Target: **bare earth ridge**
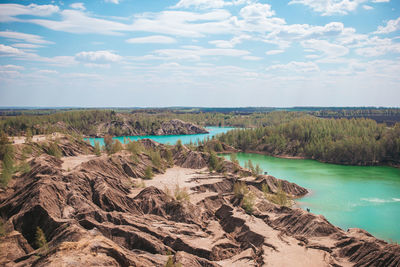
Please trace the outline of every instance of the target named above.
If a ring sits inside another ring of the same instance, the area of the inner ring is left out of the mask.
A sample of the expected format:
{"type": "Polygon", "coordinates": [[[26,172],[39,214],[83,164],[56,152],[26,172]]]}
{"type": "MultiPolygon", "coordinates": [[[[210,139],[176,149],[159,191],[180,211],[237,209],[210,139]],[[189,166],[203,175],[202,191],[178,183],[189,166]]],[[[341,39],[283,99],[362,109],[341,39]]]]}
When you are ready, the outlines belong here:
{"type": "MultiPolygon", "coordinates": [[[[175,150],[173,155],[175,166],[167,169],[156,167],[146,155],[142,153],[136,161],[125,151],[109,156],[97,157],[81,153],[76,149],[68,149],[68,143],[62,143],[64,156],[61,160],[48,155],[42,155],[30,160],[31,170],[20,176],[9,190],[0,193],[0,216],[6,220],[5,227],[7,234],[0,238],[0,266],[164,266],[170,254],[174,262],[187,266],[400,266],[400,246],[377,239],[362,229],[351,229],[347,232],[329,223],[323,216],[310,213],[298,208],[291,208],[275,205],[264,198],[260,188],[267,183],[272,193],[276,193],[280,182],[284,191],[293,197],[306,195],[307,190],[295,184],[269,176],[250,177],[248,171],[224,160],[222,173],[210,173],[207,169],[209,154],[187,149],[175,150]],[[256,197],[253,214],[249,215],[241,207],[243,199],[233,194],[233,185],[241,179],[256,197]],[[157,175],[153,179],[145,181],[146,188],[132,187],[143,175],[149,165],[157,175]],[[36,248],[35,233],[38,226],[45,232],[48,248],[36,248]],[[190,197],[189,201],[179,201],[174,198],[173,192],[177,185],[181,188],[186,188],[190,197]]],[[[141,140],[145,147],[159,147],[163,155],[165,146],[150,140],[141,140]]]]}

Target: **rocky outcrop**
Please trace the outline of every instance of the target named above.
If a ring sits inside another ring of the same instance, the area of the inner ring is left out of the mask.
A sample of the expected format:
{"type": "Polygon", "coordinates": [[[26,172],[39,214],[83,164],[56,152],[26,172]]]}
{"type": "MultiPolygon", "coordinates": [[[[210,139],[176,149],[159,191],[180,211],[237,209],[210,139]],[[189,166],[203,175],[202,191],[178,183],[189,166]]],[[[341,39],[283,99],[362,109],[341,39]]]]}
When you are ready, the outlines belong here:
{"type": "Polygon", "coordinates": [[[157,123],[150,127],[142,125],[136,121],[132,121],[119,114],[119,120],[112,121],[98,124],[96,134],[96,135],[92,137],[103,137],[107,134],[121,136],[156,135],[186,135],[195,134],[208,133],[208,131],[202,127],[196,125],[192,123],[182,121],[178,119],[157,123]]]}
{"type": "Polygon", "coordinates": [[[168,259],[186,266],[398,266],[400,262],[400,246],[386,243],[361,230],[352,229],[347,232],[329,223],[323,216],[310,213],[300,209],[278,206],[263,198],[260,189],[266,183],[273,195],[278,187],[295,198],[306,194],[307,190],[295,184],[269,176],[245,177],[246,171],[242,169],[236,172],[232,163],[222,162],[226,174],[210,173],[204,169],[209,163],[208,153],[189,150],[184,146],[179,149],[142,139],[143,146],[159,149],[161,156],[166,149],[171,149],[175,165],[197,169],[194,176],[189,178],[190,201],[179,199],[162,185],[163,179],[175,179],[176,177],[153,178],[161,180],[159,186],[149,186],[143,189],[132,188],[132,183],[142,176],[146,167],[151,166],[155,173],[163,173],[166,165],[157,168],[146,154],[142,153],[134,160],[129,153],[122,152],[111,156],[104,156],[89,160],[66,173],[62,168],[62,161],[46,154],[31,160],[31,170],[20,177],[12,190],[0,199],[0,217],[6,221],[7,234],[0,238],[0,265],[5,266],[164,266],[168,259]],[[243,201],[233,194],[233,185],[242,180],[256,197],[252,214],[247,214],[241,206],[243,201]],[[37,248],[35,235],[37,227],[42,228],[48,243],[48,248],[37,248]]]}
{"type": "Polygon", "coordinates": [[[154,131],[153,135],[184,135],[193,134],[208,133],[208,131],[203,128],[191,123],[186,122],[176,119],[170,121],[162,123],[160,128],[154,131]]]}

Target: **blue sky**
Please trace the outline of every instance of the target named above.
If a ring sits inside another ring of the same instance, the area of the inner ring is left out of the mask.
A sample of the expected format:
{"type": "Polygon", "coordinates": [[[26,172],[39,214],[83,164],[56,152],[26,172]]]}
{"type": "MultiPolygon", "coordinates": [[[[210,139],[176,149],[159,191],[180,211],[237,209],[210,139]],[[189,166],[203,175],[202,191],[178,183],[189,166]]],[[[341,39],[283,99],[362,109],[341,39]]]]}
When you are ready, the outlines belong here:
{"type": "Polygon", "coordinates": [[[202,0],[97,0],[89,1],[0,1],[0,106],[188,106],[400,106],[400,0],[202,0]]]}

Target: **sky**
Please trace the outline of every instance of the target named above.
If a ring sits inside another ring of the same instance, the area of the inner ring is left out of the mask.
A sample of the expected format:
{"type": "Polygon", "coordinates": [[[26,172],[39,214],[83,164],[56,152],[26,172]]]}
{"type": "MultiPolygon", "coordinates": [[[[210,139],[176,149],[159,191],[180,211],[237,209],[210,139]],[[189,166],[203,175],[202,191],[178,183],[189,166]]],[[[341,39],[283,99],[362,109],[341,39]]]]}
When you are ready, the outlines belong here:
{"type": "Polygon", "coordinates": [[[151,107],[182,106],[225,107],[262,106],[281,107],[304,106],[377,106],[400,107],[400,0],[168,0],[20,1],[0,1],[0,106],[71,107],[151,107]]]}

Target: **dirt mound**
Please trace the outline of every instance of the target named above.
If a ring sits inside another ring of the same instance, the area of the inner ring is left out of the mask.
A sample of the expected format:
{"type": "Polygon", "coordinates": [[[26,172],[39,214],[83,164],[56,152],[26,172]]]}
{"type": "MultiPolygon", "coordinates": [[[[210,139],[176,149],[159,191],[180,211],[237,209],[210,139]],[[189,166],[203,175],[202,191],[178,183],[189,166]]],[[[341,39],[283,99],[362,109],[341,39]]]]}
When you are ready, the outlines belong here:
{"type": "MultiPolygon", "coordinates": [[[[151,166],[154,172],[164,173],[163,168],[156,168],[148,156],[142,153],[135,160],[125,151],[109,156],[104,156],[86,161],[67,173],[62,171],[62,161],[51,156],[43,155],[31,161],[31,168],[0,203],[0,217],[6,221],[6,235],[0,239],[0,265],[12,266],[164,266],[171,254],[171,260],[184,266],[353,266],[398,266],[400,259],[400,247],[377,239],[364,231],[355,229],[345,232],[329,223],[324,217],[298,209],[278,206],[263,198],[260,189],[264,183],[269,185],[272,195],[279,186],[289,195],[302,196],[308,191],[297,185],[268,176],[240,178],[237,172],[221,173],[209,173],[205,168],[194,170],[187,182],[184,177],[178,178],[192,185],[187,199],[174,192],[153,186],[142,189],[133,189],[132,185],[143,173],[146,167],[151,166]],[[256,197],[252,214],[247,214],[243,208],[243,198],[240,202],[233,192],[233,184],[242,180],[256,197]],[[47,247],[38,248],[36,234],[38,226],[42,229],[47,240],[47,247]]],[[[208,154],[183,148],[173,150],[173,157],[176,165],[193,168],[206,167],[209,161],[208,154]]],[[[142,141],[150,147],[157,146],[161,149],[172,149],[151,141],[142,141]]]]}

